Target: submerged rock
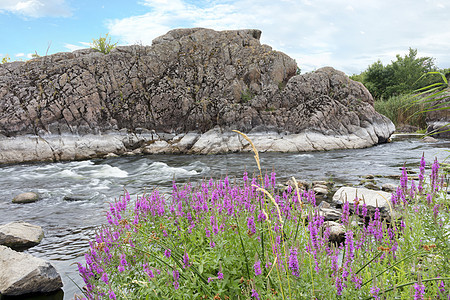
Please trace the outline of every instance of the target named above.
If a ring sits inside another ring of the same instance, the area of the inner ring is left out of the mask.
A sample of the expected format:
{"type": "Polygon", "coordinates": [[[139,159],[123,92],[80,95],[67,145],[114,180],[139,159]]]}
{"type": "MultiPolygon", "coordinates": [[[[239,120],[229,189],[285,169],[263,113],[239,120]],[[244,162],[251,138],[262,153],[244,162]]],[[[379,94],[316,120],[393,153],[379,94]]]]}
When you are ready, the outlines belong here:
{"type": "Polygon", "coordinates": [[[14,203],[29,203],[36,202],[38,199],[39,201],[39,196],[37,193],[31,192],[24,192],[26,193],[22,193],[14,197],[12,201],[14,203]]]}
{"type": "Polygon", "coordinates": [[[92,196],[83,194],[72,194],[68,195],[65,195],[63,198],[64,201],[74,202],[79,201],[87,201],[92,199],[92,196]]]}
{"type": "Polygon", "coordinates": [[[44,232],[40,226],[31,224],[25,222],[19,221],[21,222],[13,222],[2,225],[0,225],[0,245],[4,245],[9,247],[13,249],[21,250],[29,248],[34,246],[40,243],[44,236],[44,232]]]}
{"type": "Polygon", "coordinates": [[[14,296],[32,293],[45,293],[55,291],[59,289],[63,286],[61,278],[54,267],[50,263],[39,258],[34,257],[29,254],[17,252],[5,246],[0,246],[0,294],[7,296],[14,296]]]}

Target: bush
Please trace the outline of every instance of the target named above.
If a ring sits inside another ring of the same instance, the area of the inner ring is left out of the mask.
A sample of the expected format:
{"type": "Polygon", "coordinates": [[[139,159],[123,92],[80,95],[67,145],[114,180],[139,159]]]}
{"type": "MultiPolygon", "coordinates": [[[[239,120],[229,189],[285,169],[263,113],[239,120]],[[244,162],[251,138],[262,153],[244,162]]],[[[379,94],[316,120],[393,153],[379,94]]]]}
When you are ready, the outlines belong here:
{"type": "Polygon", "coordinates": [[[387,117],[397,126],[404,124],[407,124],[415,126],[419,128],[426,128],[426,124],[425,119],[426,115],[424,111],[424,104],[418,102],[412,103],[411,99],[411,95],[401,95],[399,96],[393,96],[385,101],[379,100],[374,101],[374,107],[377,112],[387,117]]]}
{"type": "Polygon", "coordinates": [[[384,66],[380,60],[369,66],[365,71],[358,75],[351,76],[352,79],[362,82],[367,88],[375,99],[387,99],[391,97],[409,93],[422,86],[434,83],[436,78],[425,78],[422,76],[428,72],[437,70],[434,64],[434,59],[430,57],[417,58],[417,49],[409,48],[409,53],[403,57],[396,54],[396,60],[384,66]]]}
{"type": "Polygon", "coordinates": [[[105,37],[100,36],[98,39],[93,39],[93,44],[92,42],[91,48],[96,50],[105,54],[107,54],[113,49],[116,47],[117,43],[112,43],[111,41],[111,37],[108,36],[108,32],[105,36],[105,37]]]}
{"type": "Polygon", "coordinates": [[[2,58],[1,63],[2,64],[10,62],[10,58],[7,54],[6,56],[2,58]]]}
{"type": "Polygon", "coordinates": [[[397,215],[389,220],[381,218],[378,208],[371,215],[362,200],[351,206],[344,202],[341,221],[345,234],[344,243],[330,243],[330,230],[323,227],[324,219],[320,214],[312,191],[299,191],[297,186],[279,190],[276,181],[276,174],[261,176],[258,153],[254,150],[260,174],[250,179],[245,172],[242,179],[231,182],[229,178],[205,181],[195,186],[189,183],[181,186],[174,182],[171,195],[162,195],[156,190],[131,201],[128,193],[111,205],[107,215],[108,225],[100,228],[85,257],[86,265],[78,264],[79,271],[86,284],[85,297],[89,299],[326,299],[381,299],[387,298],[410,299],[446,299],[449,292],[450,257],[449,224],[450,220],[449,207],[445,185],[448,180],[447,174],[439,174],[439,162],[433,162],[429,183],[425,183],[425,159],[421,160],[417,187],[403,167],[400,185],[390,202],[397,215]]]}

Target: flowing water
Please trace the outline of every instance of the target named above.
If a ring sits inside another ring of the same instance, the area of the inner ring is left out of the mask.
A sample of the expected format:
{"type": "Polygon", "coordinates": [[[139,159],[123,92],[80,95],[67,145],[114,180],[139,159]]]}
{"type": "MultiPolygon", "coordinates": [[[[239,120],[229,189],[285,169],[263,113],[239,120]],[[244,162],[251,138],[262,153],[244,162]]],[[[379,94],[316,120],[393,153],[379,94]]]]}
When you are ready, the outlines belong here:
{"type": "MultiPolygon", "coordinates": [[[[82,262],[84,253],[87,249],[89,240],[93,237],[98,226],[106,223],[105,212],[109,203],[121,195],[125,187],[134,198],[155,187],[163,191],[169,191],[174,177],[177,182],[198,181],[204,178],[222,178],[227,175],[231,178],[241,177],[245,169],[250,175],[257,169],[252,153],[234,154],[198,156],[199,155],[156,155],[125,157],[97,160],[54,163],[43,163],[0,166],[0,224],[21,220],[39,225],[44,229],[45,237],[40,244],[26,251],[36,256],[49,260],[62,276],[64,293],[32,299],[72,299],[75,293],[81,294],[76,285],[82,286],[82,281],[77,272],[75,262],[82,262]],[[12,204],[11,199],[17,194],[29,191],[37,192],[42,198],[38,202],[27,204],[12,204]],[[67,201],[67,196],[72,196],[72,201],[67,201]]],[[[404,164],[417,171],[420,158],[424,152],[428,164],[436,157],[442,162],[450,153],[450,140],[427,144],[416,139],[406,139],[365,149],[283,154],[279,153],[260,153],[262,168],[268,172],[275,170],[280,182],[284,182],[291,176],[308,181],[317,180],[333,181],[338,187],[347,184],[358,184],[364,175],[399,175],[404,164]]],[[[397,183],[395,179],[377,178],[379,186],[386,182],[397,183]]]]}

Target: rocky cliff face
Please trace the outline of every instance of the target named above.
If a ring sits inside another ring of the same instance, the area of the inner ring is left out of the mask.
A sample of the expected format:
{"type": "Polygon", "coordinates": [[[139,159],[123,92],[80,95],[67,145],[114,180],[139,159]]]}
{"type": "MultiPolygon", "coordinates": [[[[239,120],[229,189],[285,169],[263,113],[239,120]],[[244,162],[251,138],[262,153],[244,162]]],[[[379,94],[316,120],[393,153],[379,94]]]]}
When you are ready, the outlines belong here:
{"type": "MultiPolygon", "coordinates": [[[[261,32],[257,30],[217,31],[199,28],[173,30],[154,40],[152,46],[134,46],[118,47],[106,55],[90,49],[51,55],[24,62],[17,62],[0,65],[0,123],[1,147],[0,161],[8,161],[6,152],[14,151],[14,147],[33,147],[28,151],[43,152],[32,145],[40,144],[48,153],[47,158],[52,160],[84,158],[101,155],[111,150],[118,153],[139,148],[151,149],[156,142],[165,142],[157,151],[211,153],[207,150],[194,151],[196,142],[212,129],[223,142],[223,134],[235,129],[249,133],[269,132],[278,136],[276,140],[309,133],[322,138],[312,140],[309,147],[295,147],[287,151],[330,148],[319,144],[327,137],[343,140],[331,148],[346,148],[365,147],[386,141],[395,128],[390,121],[373,110],[371,94],[360,84],[351,80],[341,72],[328,67],[306,75],[295,75],[297,66],[293,59],[259,42],[261,32]],[[187,132],[192,137],[186,145],[176,145],[187,132]],[[111,135],[118,136],[119,143],[112,146],[109,141],[111,135]],[[91,134],[110,135],[99,142],[91,134]],[[88,155],[77,152],[76,147],[90,150],[88,155]],[[34,135],[25,139],[31,144],[22,143],[25,135],[34,135]],[[102,150],[102,143],[110,145],[102,150]]],[[[246,147],[241,143],[218,151],[239,151],[246,147]]],[[[276,147],[267,146],[267,150],[284,151],[276,147]]],[[[23,160],[34,160],[29,152],[23,160]]]]}

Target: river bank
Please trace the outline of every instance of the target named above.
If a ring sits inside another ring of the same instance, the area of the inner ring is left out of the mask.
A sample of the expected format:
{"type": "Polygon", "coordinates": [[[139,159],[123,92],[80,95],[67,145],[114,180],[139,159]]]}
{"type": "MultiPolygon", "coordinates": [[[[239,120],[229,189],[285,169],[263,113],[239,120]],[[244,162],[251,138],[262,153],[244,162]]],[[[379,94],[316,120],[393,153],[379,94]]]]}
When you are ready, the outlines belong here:
{"type": "MultiPolygon", "coordinates": [[[[163,191],[169,191],[173,177],[179,182],[195,182],[204,178],[241,177],[245,169],[249,174],[256,170],[253,155],[246,153],[199,156],[195,155],[139,155],[106,159],[68,162],[19,164],[0,167],[0,186],[9,187],[2,192],[4,196],[0,202],[0,218],[4,223],[22,220],[42,226],[46,236],[39,246],[31,248],[27,252],[51,261],[62,276],[64,284],[64,299],[71,299],[78,290],[68,277],[81,284],[74,262],[81,261],[89,241],[93,237],[98,226],[105,223],[104,214],[110,202],[122,195],[124,186],[134,198],[155,187],[163,191]],[[11,203],[11,198],[24,191],[34,191],[40,194],[42,200],[30,204],[20,205],[11,203]],[[78,201],[66,201],[64,197],[78,195],[78,201]]],[[[398,176],[404,163],[414,171],[418,171],[418,163],[423,152],[429,162],[436,156],[441,162],[447,157],[450,144],[448,140],[441,140],[435,143],[424,143],[417,139],[408,139],[364,149],[298,153],[261,153],[261,162],[263,169],[270,172],[274,169],[280,182],[294,176],[305,181],[322,180],[334,182],[335,187],[346,185],[359,185],[362,178],[368,174],[385,176],[374,179],[379,187],[384,183],[398,184],[398,179],[387,178],[390,176],[398,176]]]]}

